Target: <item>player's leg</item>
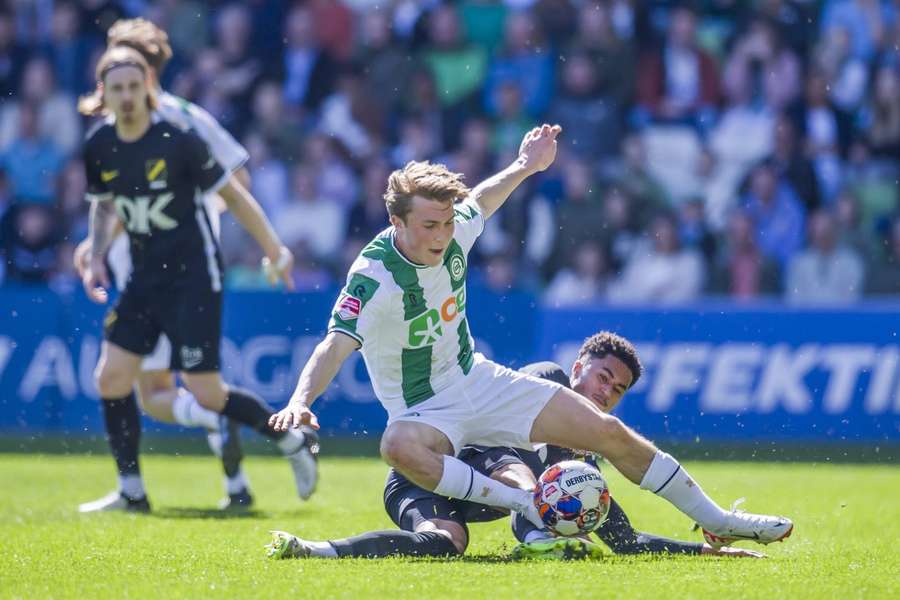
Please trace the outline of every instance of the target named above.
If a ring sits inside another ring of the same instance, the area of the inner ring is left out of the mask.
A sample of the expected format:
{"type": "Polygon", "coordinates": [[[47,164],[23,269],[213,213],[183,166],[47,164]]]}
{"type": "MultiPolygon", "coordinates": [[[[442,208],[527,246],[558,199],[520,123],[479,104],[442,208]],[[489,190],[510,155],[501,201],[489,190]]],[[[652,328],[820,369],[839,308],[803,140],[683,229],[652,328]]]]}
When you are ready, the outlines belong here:
{"type": "Polygon", "coordinates": [[[376,558],[392,556],[432,556],[436,557],[460,555],[464,553],[468,542],[468,531],[461,511],[449,500],[415,486],[400,474],[392,469],[386,484],[384,501],[386,510],[393,521],[401,529],[373,531],[348,538],[324,541],[307,541],[285,532],[273,531],[273,541],[267,546],[269,558],[341,558],[345,557],[376,558]]]}
{"type": "Polygon", "coordinates": [[[145,511],[149,509],[138,460],[141,429],[140,416],[133,388],[142,357],[106,340],[102,343],[100,357],[95,373],[96,384],[100,397],[108,443],[116,463],[118,475],[118,490],[96,501],[79,505],[79,512],[91,512],[111,510],[126,510],[145,511]]]}
{"type": "Polygon", "coordinates": [[[765,543],[781,540],[790,534],[793,526],[788,519],[724,510],[706,495],[700,486],[672,456],[659,450],[651,443],[626,426],[617,418],[602,412],[588,400],[566,388],[560,388],[534,420],[531,432],[531,441],[596,452],[602,455],[631,481],[667,500],[706,529],[728,541],[739,539],[750,539],[765,543]]]}
{"type": "Polygon", "coordinates": [[[318,478],[317,456],[319,447],[317,434],[311,428],[291,429],[285,432],[276,432],[268,426],[268,419],[275,412],[268,404],[252,392],[225,385],[219,373],[222,295],[207,288],[183,290],[172,301],[169,310],[160,313],[160,320],[172,346],[171,368],[180,372],[185,385],[202,407],[223,415],[236,422],[247,426],[273,440],[291,463],[298,495],[305,500],[314,492],[318,478]]]}
{"type": "Polygon", "coordinates": [[[455,457],[455,445],[451,442],[450,435],[459,439],[453,432],[453,425],[448,421],[442,422],[440,412],[430,416],[424,408],[409,420],[404,417],[389,424],[382,437],[381,444],[381,454],[384,460],[418,486],[443,496],[524,512],[537,523],[541,521],[533,504],[531,492],[506,485],[475,470],[469,465],[455,457]]]}
{"type": "Polygon", "coordinates": [[[167,369],[170,362],[170,345],[166,336],[161,336],[154,352],[143,360],[141,372],[138,379],[138,398],[145,413],[161,422],[177,424],[187,427],[203,427],[206,431],[210,449],[223,462],[225,495],[219,507],[225,510],[249,508],[253,502],[248,480],[241,466],[243,455],[238,424],[224,416],[203,407],[189,391],[176,385],[174,374],[167,369]]]}

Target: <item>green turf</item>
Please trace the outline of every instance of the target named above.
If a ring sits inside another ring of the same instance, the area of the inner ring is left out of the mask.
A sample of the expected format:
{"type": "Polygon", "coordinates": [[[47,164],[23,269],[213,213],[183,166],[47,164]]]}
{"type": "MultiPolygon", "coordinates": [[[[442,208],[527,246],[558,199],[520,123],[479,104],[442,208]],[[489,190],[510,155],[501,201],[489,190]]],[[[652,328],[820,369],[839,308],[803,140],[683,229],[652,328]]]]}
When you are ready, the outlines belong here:
{"type": "MultiPolygon", "coordinates": [[[[340,536],[392,526],[382,510],[381,493],[385,467],[374,459],[333,458],[323,460],[320,489],[311,501],[302,504],[295,496],[287,464],[279,458],[252,457],[246,466],[258,499],[258,511],[240,518],[221,518],[213,508],[221,493],[218,469],[212,458],[149,456],[143,462],[155,512],[151,516],[107,515],[78,516],[75,504],[101,496],[113,486],[113,468],[109,456],[0,455],[0,598],[210,598],[214,597],[319,598],[558,598],[900,598],[896,542],[900,529],[900,474],[897,467],[768,463],[692,463],[688,468],[723,505],[740,496],[747,496],[746,509],[782,513],[795,518],[796,530],[789,542],[768,547],[768,560],[698,558],[610,557],[603,562],[543,563],[510,563],[504,559],[513,544],[506,522],[472,526],[469,555],[463,560],[413,560],[269,561],[263,557],[268,529],[281,528],[314,539],[340,536]]],[[[641,491],[609,471],[610,487],[640,529],[693,540],[690,524],[665,502],[641,491]]]]}

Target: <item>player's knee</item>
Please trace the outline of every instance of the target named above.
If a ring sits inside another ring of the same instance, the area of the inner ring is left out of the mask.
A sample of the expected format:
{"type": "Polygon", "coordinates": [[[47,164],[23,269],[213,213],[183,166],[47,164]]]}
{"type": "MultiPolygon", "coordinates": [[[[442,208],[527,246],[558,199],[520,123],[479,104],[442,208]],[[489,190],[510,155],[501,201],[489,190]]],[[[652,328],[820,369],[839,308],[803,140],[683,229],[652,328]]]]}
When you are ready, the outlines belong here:
{"type": "Polygon", "coordinates": [[[630,436],[630,431],[626,425],[618,418],[614,416],[603,414],[594,426],[596,438],[603,441],[604,445],[613,445],[618,446],[627,443],[630,436]]]}
{"type": "Polygon", "coordinates": [[[119,370],[113,369],[106,365],[99,366],[94,374],[95,384],[98,392],[101,398],[115,398],[123,396],[127,394],[131,391],[133,383],[126,374],[119,370]]]}
{"type": "Polygon", "coordinates": [[[409,466],[411,455],[409,448],[412,442],[406,436],[400,435],[384,435],[380,444],[380,452],[383,459],[390,466],[400,469],[409,466]]]}
{"type": "Polygon", "coordinates": [[[463,555],[467,549],[468,541],[468,537],[463,529],[461,527],[460,531],[452,532],[446,532],[449,534],[450,540],[458,555],[463,555]]]}

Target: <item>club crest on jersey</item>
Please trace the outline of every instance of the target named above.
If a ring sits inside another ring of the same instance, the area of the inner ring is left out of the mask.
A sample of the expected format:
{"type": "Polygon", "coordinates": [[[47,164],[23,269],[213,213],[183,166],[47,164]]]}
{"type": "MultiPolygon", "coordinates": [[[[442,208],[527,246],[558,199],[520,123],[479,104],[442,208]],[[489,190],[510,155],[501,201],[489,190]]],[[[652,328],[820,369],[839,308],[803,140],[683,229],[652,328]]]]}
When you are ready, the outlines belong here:
{"type": "Polygon", "coordinates": [[[168,178],[167,165],[165,159],[159,158],[154,159],[150,159],[145,162],[145,172],[147,180],[151,189],[162,189],[166,187],[168,178]]]}
{"type": "Polygon", "coordinates": [[[357,319],[361,311],[361,302],[358,298],[345,294],[339,299],[337,313],[342,320],[347,321],[357,319]]]}
{"type": "Polygon", "coordinates": [[[465,275],[465,266],[463,258],[458,255],[454,255],[449,262],[449,272],[453,281],[458,281],[465,275]]]}

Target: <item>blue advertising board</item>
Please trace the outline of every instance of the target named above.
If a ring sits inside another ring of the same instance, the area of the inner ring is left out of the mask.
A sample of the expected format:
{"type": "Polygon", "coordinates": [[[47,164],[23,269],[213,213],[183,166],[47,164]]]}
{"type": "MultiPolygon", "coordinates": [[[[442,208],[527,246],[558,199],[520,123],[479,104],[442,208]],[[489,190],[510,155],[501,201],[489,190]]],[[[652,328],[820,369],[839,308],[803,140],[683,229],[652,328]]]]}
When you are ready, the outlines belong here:
{"type": "MultiPolygon", "coordinates": [[[[708,303],[683,308],[546,309],[527,294],[496,295],[475,287],[469,291],[468,312],[478,351],[513,368],[534,360],[554,360],[568,367],[584,337],[602,328],[619,332],[636,343],[646,372],[617,411],[625,421],[650,437],[689,441],[778,440],[900,443],[900,305],[865,306],[847,310],[803,310],[777,306],[754,306],[708,303]]],[[[0,431],[23,433],[51,432],[100,433],[102,429],[92,374],[99,351],[103,308],[92,304],[80,294],[63,296],[44,290],[1,290],[0,295],[0,431]]],[[[324,330],[336,293],[299,294],[235,292],[226,294],[222,353],[225,380],[252,389],[276,407],[286,402],[305,362],[324,330]]],[[[361,356],[354,352],[315,409],[326,432],[350,435],[378,435],[383,429],[386,415],[373,395],[361,356]]],[[[167,428],[147,421],[149,430],[167,428]]]]}

